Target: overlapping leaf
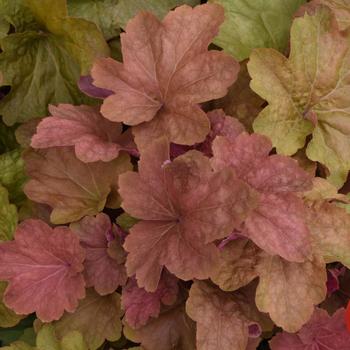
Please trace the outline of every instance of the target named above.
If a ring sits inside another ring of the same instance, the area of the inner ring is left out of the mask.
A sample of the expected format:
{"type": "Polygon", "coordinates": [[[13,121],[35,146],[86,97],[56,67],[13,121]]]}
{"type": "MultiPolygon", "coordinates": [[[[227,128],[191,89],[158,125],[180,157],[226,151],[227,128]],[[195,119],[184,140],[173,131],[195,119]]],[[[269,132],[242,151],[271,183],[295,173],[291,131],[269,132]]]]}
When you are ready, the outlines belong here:
{"type": "Polygon", "coordinates": [[[255,205],[255,199],[245,184],[237,179],[231,170],[227,169],[214,173],[207,158],[197,151],[192,151],[169,162],[169,146],[165,139],[159,139],[142,153],[138,173],[127,172],[119,178],[120,193],[122,197],[122,207],[131,215],[142,220],[131,228],[124,245],[125,249],[129,252],[126,264],[129,275],[136,274],[138,285],[151,292],[156,290],[163,266],[178,277],[185,280],[189,280],[194,278],[203,279],[208,278],[219,252],[213,241],[225,237],[232,231],[234,227],[241,224],[251,207],[255,205]]]}
{"type": "Polygon", "coordinates": [[[121,150],[132,150],[137,147],[133,144],[131,133],[126,133],[122,134],[122,125],[119,123],[114,123],[107,120],[99,113],[98,107],[91,107],[83,105],[79,106],[75,106],[66,104],[61,104],[56,107],[50,105],[49,110],[52,116],[43,119],[37,126],[36,133],[33,137],[30,145],[35,148],[46,148],[58,146],[74,146],[76,155],[82,162],[108,161],[112,160],[118,156],[121,150]]]}
{"type": "Polygon", "coordinates": [[[127,285],[123,288],[122,297],[122,305],[125,312],[125,319],[128,325],[135,329],[145,326],[150,317],[158,317],[161,309],[161,304],[168,305],[174,304],[177,298],[178,290],[178,279],[167,272],[164,272],[160,280],[156,291],[152,293],[146,291],[142,288],[138,287],[135,279],[130,279],[127,285]]]}
{"type": "Polygon", "coordinates": [[[5,188],[0,185],[0,241],[4,241],[12,239],[17,224],[18,218],[17,209],[15,205],[9,203],[8,196],[8,192],[5,188]]]}
{"type": "Polygon", "coordinates": [[[126,255],[121,245],[121,241],[116,232],[116,227],[111,222],[109,218],[106,214],[100,213],[96,217],[86,216],[80,222],[71,224],[72,231],[78,235],[81,245],[85,250],[86,256],[84,263],[84,274],[87,287],[94,287],[97,292],[101,295],[105,295],[114,292],[120,286],[126,283],[127,276],[124,264],[126,255]]]}
{"type": "Polygon", "coordinates": [[[24,157],[26,164],[26,170],[31,179],[26,184],[24,189],[27,196],[34,201],[47,204],[53,208],[51,215],[51,221],[56,224],[70,222],[78,220],[86,215],[94,215],[101,211],[106,204],[107,198],[110,194],[116,191],[117,185],[118,175],[131,168],[129,157],[125,154],[108,163],[102,162],[84,163],[76,158],[73,149],[62,147],[39,152],[30,151],[24,157]]]}
{"type": "Polygon", "coordinates": [[[121,315],[120,300],[120,295],[116,293],[104,296],[101,296],[91,289],[88,289],[86,293],[86,298],[80,301],[78,308],[76,309],[74,313],[65,313],[61,319],[53,324],[56,333],[59,339],[61,339],[65,337],[73,331],[77,331],[82,334],[90,350],[94,350],[100,347],[106,338],[111,341],[115,341],[120,338],[122,325],[120,319],[121,315]]]}
{"type": "Polygon", "coordinates": [[[14,241],[5,242],[0,244],[0,279],[10,282],[4,294],[4,303],[19,314],[27,314],[35,312],[41,320],[48,322],[60,318],[65,310],[73,312],[78,304],[78,300],[85,296],[85,284],[82,273],[85,254],[79,243],[78,239],[67,227],[57,227],[52,229],[42,221],[30,219],[22,222],[17,228],[14,241]]]}
{"type": "Polygon", "coordinates": [[[291,155],[304,146],[306,137],[312,133],[312,139],[305,150],[310,159],[324,164],[330,170],[330,180],[339,187],[345,182],[350,165],[349,140],[348,133],[349,127],[348,110],[350,106],[350,102],[347,98],[349,89],[349,77],[348,73],[350,60],[349,39],[345,33],[339,31],[330,11],[323,7],[311,16],[307,14],[302,18],[298,18],[294,20],[291,31],[291,52],[288,59],[278,52],[272,49],[258,49],[253,52],[248,63],[248,70],[252,77],[251,88],[270,104],[260,113],[254,123],[254,130],[270,137],[278,153],[291,155]]]}
{"type": "Polygon", "coordinates": [[[345,317],[345,309],[341,308],[334,315],[329,316],[327,312],[319,308],[316,308],[310,320],[303,327],[300,331],[295,334],[284,332],[277,334],[270,342],[271,350],[305,350],[312,349],[317,350],[330,349],[347,350],[350,343],[350,334],[347,329],[344,321],[345,317]]]}
{"type": "Polygon", "coordinates": [[[233,141],[223,137],[217,137],[214,142],[213,147],[214,158],[213,162],[216,169],[223,169],[227,167],[232,167],[239,178],[251,186],[259,194],[259,203],[257,207],[248,217],[245,222],[242,233],[252,239],[257,245],[270,254],[277,254],[291,261],[302,262],[310,255],[311,249],[310,234],[306,225],[305,214],[306,207],[296,193],[311,188],[311,176],[298,166],[297,162],[290,158],[279,155],[268,155],[272,147],[271,143],[266,137],[256,134],[249,135],[243,132],[233,141]]]}
{"type": "Polygon", "coordinates": [[[101,112],[108,119],[136,126],[133,130],[138,146],[142,148],[155,138],[166,134],[172,142],[189,145],[203,141],[209,130],[209,120],[197,104],[224,96],[228,88],[235,80],[240,66],[230,57],[222,52],[207,50],[209,43],[216,34],[224,16],[221,6],[204,4],[193,9],[187,6],[182,6],[169,13],[161,23],[153,14],[141,13],[129,22],[121,37],[123,57],[123,64],[110,59],[99,59],[91,70],[95,86],[113,91],[113,95],[106,98],[102,106],[101,112]]]}
{"type": "Polygon", "coordinates": [[[195,324],[186,314],[184,305],[180,304],[162,312],[158,318],[152,319],[143,327],[136,330],[131,330],[128,326],[124,327],[124,333],[128,339],[141,344],[143,349],[172,350],[170,349],[192,350],[196,348],[196,329],[195,324]]]}

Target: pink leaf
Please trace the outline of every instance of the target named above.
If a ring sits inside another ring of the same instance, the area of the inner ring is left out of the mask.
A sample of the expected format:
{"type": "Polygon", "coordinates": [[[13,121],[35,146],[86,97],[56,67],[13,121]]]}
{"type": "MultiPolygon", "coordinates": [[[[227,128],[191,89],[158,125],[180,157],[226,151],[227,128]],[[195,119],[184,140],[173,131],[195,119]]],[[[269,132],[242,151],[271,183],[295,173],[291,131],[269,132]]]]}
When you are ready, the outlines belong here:
{"type": "Polygon", "coordinates": [[[126,263],[129,276],[136,274],[139,286],[151,292],[156,290],[163,266],[178,277],[187,280],[195,278],[200,279],[207,279],[220,251],[213,242],[218,239],[226,237],[235,227],[240,225],[248,213],[251,207],[255,205],[255,198],[251,194],[246,185],[236,178],[231,170],[227,169],[215,173],[211,168],[209,159],[197,151],[191,151],[169,162],[169,146],[165,138],[156,141],[141,154],[138,173],[127,172],[119,178],[119,189],[122,199],[122,206],[127,213],[142,220],[132,227],[123,247],[129,252],[126,263]]]}
{"type": "Polygon", "coordinates": [[[276,335],[270,342],[271,350],[324,350],[328,349],[345,350],[349,350],[350,338],[350,334],[346,328],[345,319],[345,309],[341,308],[332,316],[328,315],[327,311],[319,308],[316,308],[313,315],[307,324],[305,324],[301,330],[294,334],[283,332],[276,335]]]}
{"type": "Polygon", "coordinates": [[[172,305],[176,300],[178,292],[177,278],[165,271],[162,275],[157,288],[155,292],[147,292],[144,288],[140,288],[137,286],[136,279],[131,278],[123,289],[122,296],[122,305],[125,312],[125,318],[128,324],[129,325],[134,328],[138,328],[145,325],[150,317],[158,317],[160,311],[161,303],[168,305],[172,305]]]}
{"type": "Polygon", "coordinates": [[[213,163],[216,169],[232,168],[239,178],[251,186],[259,195],[259,203],[256,209],[250,214],[245,223],[242,233],[249,237],[261,248],[272,255],[277,254],[290,261],[302,262],[311,254],[310,234],[306,224],[306,208],[302,200],[298,197],[297,192],[308,190],[311,186],[311,176],[298,166],[297,162],[291,158],[280,155],[269,155],[272,148],[271,142],[264,136],[256,134],[249,135],[243,132],[233,140],[226,137],[217,137],[214,142],[213,147],[214,158],[213,163]]]}
{"type": "Polygon", "coordinates": [[[95,86],[112,91],[114,94],[105,99],[101,109],[102,113],[107,119],[135,126],[134,131],[138,146],[142,148],[146,147],[152,138],[156,138],[166,134],[171,142],[190,145],[204,140],[209,131],[209,122],[205,113],[197,104],[224,96],[228,88],[236,79],[240,65],[231,57],[223,52],[215,51],[208,51],[208,46],[217,33],[220,25],[224,19],[223,8],[215,4],[205,4],[196,7],[182,6],[169,13],[162,22],[150,13],[141,12],[129,22],[121,37],[123,64],[108,58],[98,60],[93,67],[92,74],[95,86]]]}
{"type": "Polygon", "coordinates": [[[80,246],[78,238],[66,227],[57,227],[53,229],[42,221],[29,219],[22,222],[17,228],[14,241],[0,243],[0,279],[10,282],[4,294],[4,302],[18,314],[29,314],[35,311],[40,319],[45,322],[57,320],[63,315],[64,311],[73,312],[78,305],[78,300],[85,297],[85,284],[82,273],[83,268],[84,252],[80,246]]]}
{"type": "Polygon", "coordinates": [[[126,283],[127,276],[124,264],[126,255],[121,245],[121,241],[116,231],[116,226],[112,224],[109,218],[106,214],[100,213],[96,217],[90,216],[83,218],[80,222],[71,224],[71,228],[78,236],[82,246],[86,251],[86,258],[84,264],[85,269],[84,273],[87,287],[94,287],[97,292],[101,295],[109,294],[113,292],[121,285],[126,283]]]}
{"type": "Polygon", "coordinates": [[[119,123],[114,123],[107,120],[100,114],[98,108],[83,105],[79,106],[75,106],[67,104],[61,104],[57,106],[50,105],[49,110],[52,116],[44,118],[37,126],[36,134],[32,137],[31,146],[34,148],[45,148],[61,146],[74,146],[77,157],[84,162],[93,162],[101,160],[106,162],[110,161],[118,156],[121,150],[130,151],[134,151],[136,147],[132,140],[131,132],[122,134],[122,125],[119,123]]]}

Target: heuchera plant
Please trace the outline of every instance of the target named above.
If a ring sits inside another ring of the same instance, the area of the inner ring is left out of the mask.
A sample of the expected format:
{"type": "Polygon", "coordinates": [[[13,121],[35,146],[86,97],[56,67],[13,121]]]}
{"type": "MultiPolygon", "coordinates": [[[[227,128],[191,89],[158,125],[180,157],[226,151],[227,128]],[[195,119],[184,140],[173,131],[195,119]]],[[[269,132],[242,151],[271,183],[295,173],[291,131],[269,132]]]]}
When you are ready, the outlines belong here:
{"type": "Polygon", "coordinates": [[[0,0],[0,111],[2,118],[0,125],[0,347],[9,350],[268,350],[350,350],[350,30],[350,2],[346,0],[207,0],[109,0],[0,0]]]}

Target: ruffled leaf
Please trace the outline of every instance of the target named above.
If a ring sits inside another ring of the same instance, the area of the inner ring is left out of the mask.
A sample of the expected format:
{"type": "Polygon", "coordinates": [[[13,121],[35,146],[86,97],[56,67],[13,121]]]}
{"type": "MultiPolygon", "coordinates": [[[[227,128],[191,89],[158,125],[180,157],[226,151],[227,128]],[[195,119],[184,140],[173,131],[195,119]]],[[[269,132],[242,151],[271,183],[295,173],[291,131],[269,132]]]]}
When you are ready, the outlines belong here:
{"type": "Polygon", "coordinates": [[[36,311],[38,317],[46,323],[60,318],[65,310],[72,312],[76,309],[79,300],[85,296],[85,284],[82,273],[85,254],[79,243],[78,238],[66,227],[57,227],[53,229],[42,221],[30,219],[22,222],[17,228],[14,241],[5,242],[0,244],[0,280],[8,280],[9,284],[4,294],[4,303],[18,314],[29,314],[36,311]]]}

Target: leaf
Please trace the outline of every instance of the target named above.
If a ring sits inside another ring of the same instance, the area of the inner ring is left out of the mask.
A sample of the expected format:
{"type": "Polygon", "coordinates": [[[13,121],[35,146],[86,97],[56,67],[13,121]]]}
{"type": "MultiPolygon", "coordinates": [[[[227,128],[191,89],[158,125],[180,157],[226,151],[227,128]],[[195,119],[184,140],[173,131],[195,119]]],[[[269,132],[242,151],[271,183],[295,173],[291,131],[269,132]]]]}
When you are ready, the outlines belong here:
{"type": "Polygon", "coordinates": [[[108,163],[102,162],[84,163],[75,158],[74,151],[67,148],[62,147],[60,148],[53,148],[43,152],[36,152],[30,151],[24,155],[26,166],[26,170],[31,179],[26,184],[24,190],[27,196],[34,201],[47,204],[53,208],[50,219],[54,224],[58,224],[76,221],[86,215],[94,215],[101,211],[105,206],[108,195],[117,188],[116,182],[119,174],[132,168],[127,154],[123,154],[114,160],[108,163]]]}
{"type": "Polygon", "coordinates": [[[134,278],[130,279],[125,287],[123,287],[122,296],[122,306],[125,311],[125,319],[128,325],[135,329],[145,326],[151,317],[156,318],[158,317],[161,309],[161,304],[167,305],[171,305],[175,303],[179,290],[177,278],[165,271],[164,271],[155,292],[151,293],[146,291],[142,288],[139,288],[135,279],[134,278]]]}
{"type": "Polygon", "coordinates": [[[136,219],[132,217],[126,213],[124,213],[117,217],[116,221],[119,226],[125,231],[129,231],[131,227],[135,225],[139,220],[136,219]]]}
{"type": "Polygon", "coordinates": [[[130,20],[140,12],[145,11],[150,12],[157,16],[161,20],[169,11],[177,6],[185,4],[192,6],[195,6],[201,2],[198,0],[164,0],[160,1],[156,0],[119,0],[118,5],[118,14],[117,18],[122,28],[126,27],[128,21],[130,20]]]}
{"type": "Polygon", "coordinates": [[[185,312],[185,307],[180,304],[161,313],[159,317],[155,319],[151,319],[144,327],[136,330],[131,330],[125,323],[124,330],[125,336],[132,341],[137,343],[141,343],[142,349],[173,350],[191,350],[195,349],[195,335],[196,331],[195,324],[187,315],[185,312]]]}
{"type": "Polygon", "coordinates": [[[264,101],[255,93],[250,89],[249,84],[251,79],[248,73],[246,62],[241,62],[239,75],[235,83],[230,87],[226,96],[218,100],[214,101],[215,108],[222,108],[227,115],[237,118],[245,127],[250,133],[252,130],[252,125],[255,118],[262,109],[264,101]]]}
{"type": "Polygon", "coordinates": [[[330,203],[321,203],[311,206],[308,217],[309,226],[316,246],[327,263],[338,261],[350,268],[350,253],[349,249],[350,245],[350,214],[347,213],[345,209],[338,207],[334,204],[330,203]]]}
{"type": "Polygon", "coordinates": [[[343,308],[339,309],[332,317],[328,315],[327,311],[317,308],[316,308],[311,318],[297,334],[290,334],[285,332],[279,333],[270,341],[270,346],[272,350],[307,350],[312,348],[316,350],[329,349],[347,350],[350,342],[350,335],[347,329],[344,321],[345,317],[345,309],[343,308]]]}
{"type": "Polygon", "coordinates": [[[206,282],[195,281],[190,290],[189,297],[186,304],[186,311],[189,316],[197,322],[197,350],[205,350],[218,349],[227,350],[246,350],[248,343],[249,329],[249,325],[256,324],[250,318],[254,305],[250,304],[240,294],[226,293],[206,282]]]}
{"type": "Polygon", "coordinates": [[[305,206],[302,200],[298,197],[297,193],[311,188],[311,176],[300,167],[295,160],[281,155],[273,155],[269,156],[272,146],[270,141],[263,135],[242,133],[233,140],[223,137],[217,137],[213,142],[214,166],[218,170],[231,167],[240,179],[248,184],[258,193],[258,204],[245,221],[244,226],[241,230],[243,234],[250,238],[262,249],[272,255],[277,254],[290,261],[301,262],[310,256],[311,250],[310,233],[306,224],[305,206]]]}
{"type": "Polygon", "coordinates": [[[134,126],[133,131],[138,148],[145,148],[151,140],[166,135],[171,142],[190,145],[203,141],[209,132],[209,120],[198,104],[207,101],[224,96],[228,87],[235,81],[239,68],[238,62],[222,52],[207,50],[210,42],[217,32],[224,16],[222,8],[216,5],[203,4],[193,9],[184,5],[169,13],[161,23],[154,15],[142,12],[130,21],[121,37],[123,60],[122,64],[110,58],[96,60],[91,73],[95,84],[99,88],[110,90],[114,93],[105,99],[100,111],[107,119],[134,126]]]}
{"type": "Polygon", "coordinates": [[[127,172],[119,177],[119,185],[123,209],[132,216],[142,220],[131,228],[125,242],[124,247],[128,253],[126,265],[129,277],[135,274],[139,285],[151,293],[156,290],[163,267],[167,268],[171,273],[184,280],[208,278],[219,252],[213,241],[227,236],[235,226],[240,225],[254,203],[254,198],[245,185],[234,176],[233,172],[227,169],[216,173],[211,170],[209,159],[196,151],[191,151],[169,162],[169,145],[165,139],[159,139],[142,153],[138,173],[127,172]]]}
{"type": "MultiPolygon", "coordinates": [[[[18,147],[15,136],[15,128],[13,127],[8,127],[0,121],[0,154],[10,151],[18,147]]],[[[1,97],[1,92],[0,95],[1,97]]]]}
{"type": "Polygon", "coordinates": [[[27,344],[21,341],[17,341],[8,346],[2,347],[3,350],[34,350],[34,348],[27,344]]]}
{"type": "MultiPolygon", "coordinates": [[[[18,217],[17,210],[16,206],[10,203],[8,199],[8,192],[5,188],[0,185],[0,241],[5,241],[13,239],[13,234],[17,225],[18,217]]],[[[1,323],[1,317],[0,320],[1,323]]]]}
{"type": "Polygon", "coordinates": [[[303,263],[296,263],[286,261],[277,256],[272,256],[262,259],[257,267],[259,275],[259,283],[256,293],[256,305],[260,311],[268,313],[277,326],[281,327],[288,332],[296,332],[308,321],[313,312],[314,306],[320,303],[325,299],[327,290],[326,287],[326,273],[325,264],[317,258],[312,261],[307,261],[303,263]]]}
{"type": "Polygon", "coordinates": [[[47,115],[47,105],[61,103],[83,103],[89,101],[79,90],[76,85],[80,75],[87,72],[95,58],[108,55],[109,49],[103,38],[102,34],[97,28],[95,24],[82,19],[67,17],[65,0],[26,0],[26,7],[20,6],[25,13],[29,13],[36,21],[36,28],[29,28],[25,31],[12,34],[2,40],[2,52],[0,56],[0,69],[3,73],[4,77],[3,85],[11,85],[11,92],[0,101],[0,111],[6,124],[11,125],[17,122],[23,122],[33,118],[47,115]]]}
{"type": "Polygon", "coordinates": [[[210,2],[219,4],[224,7],[226,16],[224,24],[221,26],[219,35],[214,39],[214,43],[233,55],[237,60],[241,61],[249,57],[252,49],[260,47],[271,47],[283,52],[287,47],[289,35],[289,31],[292,20],[292,16],[299,6],[303,4],[306,0],[269,0],[254,2],[248,2],[244,0],[237,0],[233,1],[227,0],[210,0],[210,2]]]}
{"type": "Polygon", "coordinates": [[[39,332],[37,338],[37,350],[89,350],[81,334],[75,331],[68,334],[61,340],[58,340],[54,329],[52,325],[44,325],[42,329],[39,332]]]}
{"type": "Polygon", "coordinates": [[[289,59],[272,49],[257,49],[252,53],[248,67],[249,72],[252,77],[251,88],[270,104],[260,113],[254,123],[254,130],[270,137],[278,153],[291,155],[304,146],[306,137],[312,133],[312,138],[306,149],[307,156],[312,160],[324,164],[330,171],[330,181],[339,188],[345,181],[350,165],[350,149],[348,133],[348,114],[347,109],[350,104],[346,98],[349,87],[349,81],[347,73],[350,60],[349,41],[345,34],[339,31],[329,10],[321,8],[312,17],[307,14],[302,18],[298,18],[294,20],[291,31],[291,53],[289,59]],[[328,53],[334,51],[334,56],[328,53]]]}
{"type": "Polygon", "coordinates": [[[225,291],[234,291],[246,285],[259,276],[256,267],[259,260],[263,256],[262,252],[255,244],[248,240],[244,239],[240,239],[228,243],[223,249],[217,262],[215,270],[210,277],[212,281],[225,291]]]}
{"type": "Polygon", "coordinates": [[[79,244],[78,238],[66,227],[51,228],[45,223],[39,220],[28,219],[22,222],[17,228],[14,241],[5,242],[0,244],[0,280],[8,280],[9,284],[4,294],[4,303],[18,314],[28,314],[35,312],[42,321],[48,322],[60,318],[65,310],[72,312],[76,309],[79,300],[85,296],[85,283],[82,276],[84,253],[79,244]]]}
{"type": "Polygon", "coordinates": [[[99,113],[99,108],[82,105],[80,106],[75,106],[67,104],[61,104],[57,106],[49,106],[49,110],[52,116],[45,118],[37,125],[36,134],[32,137],[31,146],[38,149],[60,146],[74,146],[77,158],[84,162],[95,162],[100,160],[107,162],[112,160],[118,156],[120,151],[137,148],[132,141],[130,133],[122,133],[122,125],[119,123],[114,123],[107,120],[99,113]]]}
{"type": "Polygon", "coordinates": [[[68,12],[70,16],[75,17],[83,18],[87,20],[96,24],[102,32],[106,40],[109,40],[119,35],[120,31],[118,21],[118,15],[119,11],[118,4],[119,0],[67,0],[68,12]]]}
{"type": "Polygon", "coordinates": [[[110,341],[115,341],[119,339],[121,335],[121,327],[122,329],[120,318],[122,314],[120,308],[120,296],[117,292],[106,296],[101,296],[92,289],[87,289],[86,298],[82,300],[74,313],[65,313],[61,319],[53,324],[57,335],[60,339],[64,338],[72,331],[79,331],[83,336],[90,350],[94,350],[100,347],[106,339],[110,341]]]}
{"type": "Polygon", "coordinates": [[[86,257],[84,263],[84,274],[87,288],[93,286],[99,295],[104,295],[112,293],[120,286],[126,283],[127,277],[124,263],[126,258],[126,254],[122,247],[120,239],[117,234],[115,225],[112,224],[108,216],[103,213],[99,213],[96,217],[90,216],[84,217],[80,222],[71,224],[70,227],[73,232],[79,236],[81,246],[86,250],[86,257]],[[115,243],[113,247],[115,252],[115,256],[111,256],[108,251],[112,243],[115,243]]]}
{"type": "Polygon", "coordinates": [[[8,308],[6,306],[3,302],[3,297],[7,284],[4,282],[0,282],[0,327],[3,328],[7,328],[12,327],[18,324],[23,317],[21,315],[17,315],[15,312],[8,308]]]}
{"type": "Polygon", "coordinates": [[[0,155],[0,183],[8,190],[10,202],[14,203],[19,204],[23,201],[25,197],[23,193],[22,188],[26,178],[24,171],[24,163],[21,157],[21,149],[16,149],[9,152],[0,155]]]}

